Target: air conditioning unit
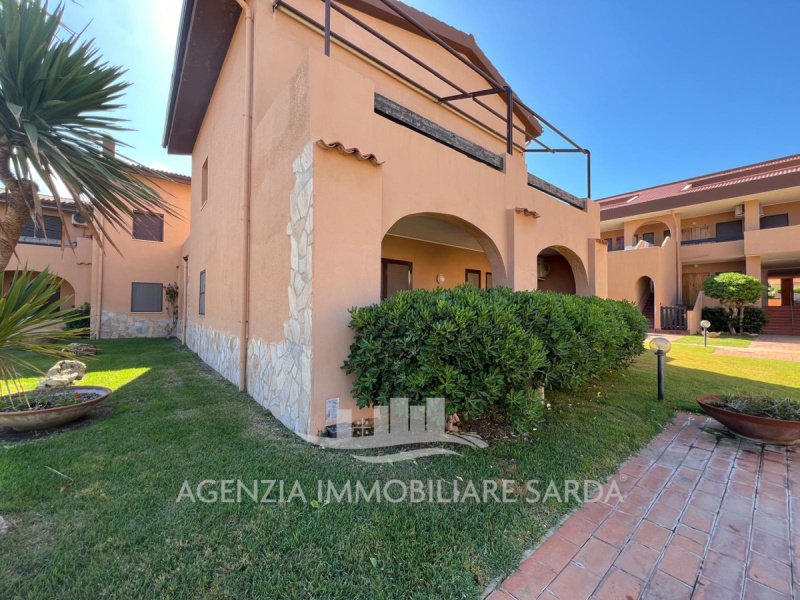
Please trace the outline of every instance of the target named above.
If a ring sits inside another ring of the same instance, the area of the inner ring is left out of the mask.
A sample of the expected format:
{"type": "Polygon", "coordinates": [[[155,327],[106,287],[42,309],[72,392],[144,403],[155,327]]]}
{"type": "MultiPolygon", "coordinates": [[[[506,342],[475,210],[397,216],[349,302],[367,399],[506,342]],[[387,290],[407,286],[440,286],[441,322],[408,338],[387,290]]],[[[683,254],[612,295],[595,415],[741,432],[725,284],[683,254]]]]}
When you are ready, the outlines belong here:
{"type": "Polygon", "coordinates": [[[745,210],[743,203],[735,206],[735,218],[740,219],[744,218],[745,210]]]}
{"type": "Polygon", "coordinates": [[[85,219],[82,215],[78,214],[73,214],[71,217],[71,221],[72,225],[80,227],[86,227],[87,223],[85,219]]]}
{"type": "Polygon", "coordinates": [[[550,267],[545,257],[539,256],[537,260],[537,275],[539,280],[543,280],[548,276],[550,271],[550,267]]]}

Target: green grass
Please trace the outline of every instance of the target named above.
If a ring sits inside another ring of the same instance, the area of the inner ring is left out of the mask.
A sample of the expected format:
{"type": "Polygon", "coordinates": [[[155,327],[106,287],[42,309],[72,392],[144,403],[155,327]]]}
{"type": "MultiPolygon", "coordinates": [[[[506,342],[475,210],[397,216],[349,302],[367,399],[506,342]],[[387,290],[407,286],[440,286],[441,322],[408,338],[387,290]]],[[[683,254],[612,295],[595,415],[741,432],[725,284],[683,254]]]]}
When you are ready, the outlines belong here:
{"type": "MultiPolygon", "coordinates": [[[[752,344],[753,338],[749,336],[723,334],[718,337],[708,337],[708,346],[746,348],[752,344]]],[[[673,341],[673,344],[686,345],[698,345],[702,346],[704,343],[703,335],[685,335],[673,341]]]]}
{"type": "Polygon", "coordinates": [[[0,447],[0,514],[13,523],[0,540],[0,598],[152,597],[409,598],[476,598],[490,581],[515,569],[521,556],[572,507],[552,501],[545,504],[330,504],[315,508],[308,504],[214,504],[175,502],[184,479],[196,484],[204,479],[298,479],[306,490],[315,490],[316,481],[434,480],[539,479],[600,479],[614,472],[618,464],[649,441],[671,418],[675,409],[695,409],[694,397],[702,393],[746,392],[800,398],[796,363],[714,355],[711,349],[677,345],[667,358],[667,402],[655,402],[655,365],[652,353],[644,354],[632,368],[575,393],[549,393],[550,418],[531,441],[512,440],[493,444],[487,449],[393,465],[370,465],[353,460],[347,453],[311,447],[286,430],[262,408],[213,373],[173,341],[133,340],[101,343],[104,353],[90,364],[86,384],[104,384],[116,390],[107,402],[114,411],[94,424],[43,439],[0,447]],[[65,481],[50,468],[69,476],[74,482],[62,491],[65,481]]]}

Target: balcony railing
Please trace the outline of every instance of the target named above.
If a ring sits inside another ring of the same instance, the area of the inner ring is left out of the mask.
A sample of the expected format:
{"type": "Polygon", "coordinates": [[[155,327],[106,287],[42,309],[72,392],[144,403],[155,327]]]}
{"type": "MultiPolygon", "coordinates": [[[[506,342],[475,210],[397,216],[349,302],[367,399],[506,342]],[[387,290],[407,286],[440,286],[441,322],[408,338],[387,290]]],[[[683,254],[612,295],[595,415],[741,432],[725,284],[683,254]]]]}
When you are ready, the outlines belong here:
{"type": "Polygon", "coordinates": [[[383,7],[422,36],[429,39],[486,81],[490,88],[481,90],[469,90],[454,81],[355,15],[333,0],[321,0],[324,4],[323,22],[318,21],[298,9],[285,0],[275,0],[272,9],[286,13],[322,34],[324,54],[330,57],[332,44],[336,44],[354,54],[367,60],[437,103],[446,106],[455,113],[505,141],[507,154],[513,154],[515,149],[525,153],[582,153],[586,159],[586,176],[587,198],[591,198],[591,152],[578,144],[547,120],[521,101],[512,88],[476,65],[407,11],[402,4],[387,0],[378,0],[383,7]],[[335,13],[369,34],[431,75],[448,89],[448,93],[438,93],[332,29],[331,14],[335,13]],[[515,112],[520,110],[528,113],[565,143],[566,147],[560,148],[551,147],[535,137],[531,138],[528,131],[514,122],[515,112]],[[484,110],[488,119],[479,119],[456,105],[463,100],[470,100],[484,110]],[[483,97],[495,95],[503,98],[505,105],[504,110],[498,110],[483,101],[483,97]],[[525,145],[514,141],[515,132],[526,140],[525,145]],[[526,148],[529,140],[538,147],[526,148]]]}
{"type": "Polygon", "coordinates": [[[733,236],[709,237],[705,238],[689,239],[681,241],[681,245],[696,245],[723,242],[744,240],[744,234],[742,233],[741,235],[733,236]]]}

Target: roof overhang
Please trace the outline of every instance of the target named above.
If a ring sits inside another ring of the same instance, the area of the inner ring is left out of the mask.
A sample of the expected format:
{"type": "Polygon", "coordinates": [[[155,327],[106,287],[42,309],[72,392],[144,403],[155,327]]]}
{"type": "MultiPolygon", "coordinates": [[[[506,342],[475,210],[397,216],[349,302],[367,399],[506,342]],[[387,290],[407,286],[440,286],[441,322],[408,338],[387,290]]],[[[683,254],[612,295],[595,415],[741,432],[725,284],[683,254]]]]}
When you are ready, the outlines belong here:
{"type": "Polygon", "coordinates": [[[240,15],[241,9],[235,0],[184,0],[172,78],[163,144],[170,154],[191,154],[195,142],[240,15]]]}
{"type": "MultiPolygon", "coordinates": [[[[191,154],[242,9],[235,0],[184,0],[167,113],[163,145],[171,154],[191,154]]],[[[507,83],[476,43],[475,38],[405,4],[397,3],[409,14],[453,48],[464,55],[469,61],[503,86],[507,83]]],[[[378,0],[337,0],[338,3],[416,34],[423,35],[416,27],[389,9],[378,0]]],[[[535,115],[517,105],[513,111],[523,124],[529,138],[539,137],[543,130],[535,115]]]]}
{"type": "Polygon", "coordinates": [[[787,188],[800,186],[800,171],[738,183],[733,186],[726,186],[712,187],[694,191],[690,189],[685,192],[636,204],[624,205],[600,210],[600,220],[605,221],[627,217],[642,216],[646,214],[672,210],[689,206],[733,198],[738,198],[787,188]]]}

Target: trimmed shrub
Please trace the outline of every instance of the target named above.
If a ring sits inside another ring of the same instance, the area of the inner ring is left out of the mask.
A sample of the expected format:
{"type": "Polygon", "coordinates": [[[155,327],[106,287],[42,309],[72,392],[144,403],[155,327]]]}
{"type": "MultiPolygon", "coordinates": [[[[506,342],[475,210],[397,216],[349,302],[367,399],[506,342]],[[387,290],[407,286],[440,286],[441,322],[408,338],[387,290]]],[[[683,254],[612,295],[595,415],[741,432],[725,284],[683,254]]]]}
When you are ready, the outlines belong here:
{"type": "Polygon", "coordinates": [[[456,413],[471,420],[491,409],[502,411],[517,429],[530,428],[544,415],[544,403],[537,388],[572,388],[613,369],[625,366],[641,353],[648,323],[633,304],[547,292],[516,292],[503,288],[483,290],[462,286],[452,289],[402,291],[379,304],[351,309],[351,325],[356,334],[343,368],[355,377],[353,393],[360,407],[388,404],[391,397],[405,397],[418,404],[428,397],[444,397],[448,414],[456,413]]]}
{"type": "MultiPolygon", "coordinates": [[[[744,311],[743,332],[756,334],[761,332],[768,320],[765,309],[759,307],[745,306],[744,311]]],[[[711,323],[710,331],[725,332],[730,331],[730,325],[731,315],[720,307],[707,307],[702,309],[702,319],[707,320],[711,323]]]]}

